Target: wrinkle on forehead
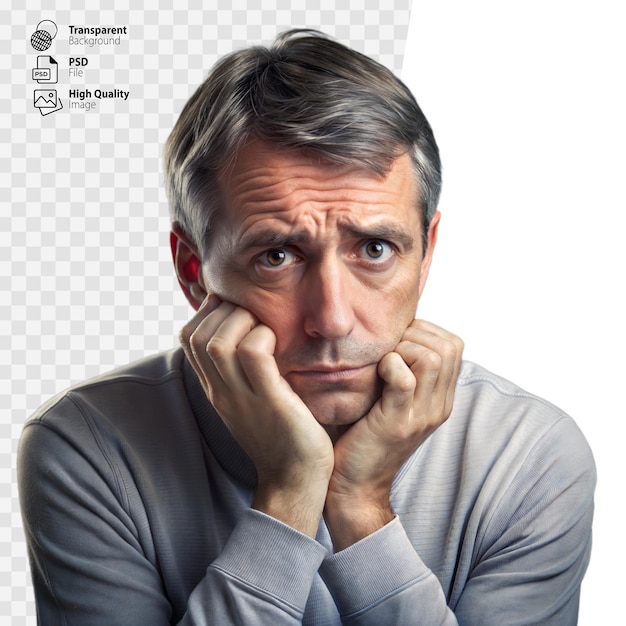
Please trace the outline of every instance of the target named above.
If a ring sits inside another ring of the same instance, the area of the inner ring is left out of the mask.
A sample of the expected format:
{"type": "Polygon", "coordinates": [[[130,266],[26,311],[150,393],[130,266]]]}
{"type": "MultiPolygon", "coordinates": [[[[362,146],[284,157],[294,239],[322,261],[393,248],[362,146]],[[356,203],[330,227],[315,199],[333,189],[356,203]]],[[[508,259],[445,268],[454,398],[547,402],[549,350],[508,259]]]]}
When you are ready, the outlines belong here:
{"type": "Polygon", "coordinates": [[[226,209],[231,211],[230,218],[241,225],[249,219],[264,213],[275,213],[288,222],[303,218],[308,209],[332,210],[336,217],[340,214],[384,213],[397,211],[400,200],[411,203],[411,210],[418,210],[410,159],[407,154],[397,160],[405,159],[404,167],[392,167],[386,177],[364,167],[334,164],[302,151],[291,151],[276,149],[261,142],[253,142],[241,151],[233,165],[222,178],[223,194],[226,200],[226,209]],[[295,209],[295,216],[287,215],[295,209]]]}
{"type": "Polygon", "coordinates": [[[321,207],[325,204],[332,204],[334,208],[351,210],[372,202],[393,205],[398,191],[389,187],[381,188],[382,179],[376,174],[356,168],[339,172],[334,168],[301,166],[293,163],[277,164],[262,166],[242,172],[231,178],[231,185],[227,193],[241,213],[282,211],[297,207],[304,203],[321,207]]]}

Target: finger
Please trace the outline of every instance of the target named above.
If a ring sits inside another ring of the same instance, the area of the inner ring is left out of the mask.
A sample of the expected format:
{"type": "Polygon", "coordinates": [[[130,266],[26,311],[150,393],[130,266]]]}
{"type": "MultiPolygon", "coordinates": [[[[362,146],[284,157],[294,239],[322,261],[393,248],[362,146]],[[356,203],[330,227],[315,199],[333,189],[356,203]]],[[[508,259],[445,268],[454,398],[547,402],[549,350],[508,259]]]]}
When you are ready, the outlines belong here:
{"type": "Polygon", "coordinates": [[[252,388],[258,393],[262,391],[266,393],[276,389],[277,382],[281,378],[277,363],[273,357],[276,344],[276,337],[273,331],[266,325],[258,324],[242,340],[238,348],[239,360],[252,388]]]}
{"type": "MultiPolygon", "coordinates": [[[[422,345],[439,355],[440,361],[436,392],[444,391],[446,395],[445,403],[447,412],[451,412],[456,383],[461,369],[464,344],[459,337],[429,322],[422,320],[415,320],[404,333],[403,340],[422,345]]],[[[431,354],[432,366],[436,365],[437,359],[431,354]]],[[[402,343],[398,351],[404,353],[403,348],[407,345],[402,343]]],[[[418,374],[414,363],[407,361],[412,365],[412,369],[418,374]]],[[[410,349],[405,354],[406,358],[410,359],[410,349]]]]}
{"type": "Polygon", "coordinates": [[[454,366],[458,373],[461,366],[464,347],[464,343],[462,339],[456,335],[432,323],[425,320],[414,320],[404,333],[403,339],[423,344],[441,353],[442,356],[450,351],[454,361],[454,366]],[[437,349],[442,346],[442,350],[437,349]]]}
{"type": "Polygon", "coordinates": [[[237,389],[242,390],[250,385],[241,365],[239,355],[239,347],[242,341],[258,323],[257,318],[247,310],[233,305],[232,309],[221,321],[217,318],[211,321],[210,329],[211,333],[205,345],[202,361],[206,361],[207,374],[212,384],[225,384],[228,389],[237,389]],[[219,378],[212,379],[213,372],[216,372],[219,378]],[[218,327],[213,330],[214,324],[218,327]]]}
{"type": "Polygon", "coordinates": [[[196,312],[192,317],[182,328],[179,333],[179,341],[184,351],[187,358],[202,380],[204,378],[198,370],[199,369],[197,361],[191,346],[191,338],[202,321],[222,303],[219,297],[214,294],[209,294],[202,303],[196,312]]]}
{"type": "Polygon", "coordinates": [[[422,319],[414,319],[408,327],[407,326],[406,332],[410,332],[414,330],[428,332],[435,335],[442,336],[454,336],[449,331],[429,321],[422,319]]]}
{"type": "MultiPolygon", "coordinates": [[[[215,309],[203,315],[197,315],[194,321],[195,328],[191,324],[187,332],[191,331],[188,337],[186,353],[194,369],[202,381],[206,383],[210,375],[214,374],[214,366],[207,354],[207,346],[210,340],[224,320],[231,314],[235,307],[232,303],[226,302],[221,302],[215,309]]],[[[215,384],[215,375],[211,377],[215,384]]]]}
{"type": "Polygon", "coordinates": [[[455,358],[456,349],[436,343],[433,348],[408,342],[403,342],[395,349],[408,362],[417,381],[415,396],[416,406],[430,407],[431,413],[444,415],[446,418],[451,414],[458,375],[455,358]]]}
{"type": "Polygon", "coordinates": [[[442,360],[438,353],[424,346],[408,342],[402,342],[396,347],[396,351],[407,365],[415,379],[415,385],[413,397],[413,412],[415,417],[424,425],[432,420],[436,422],[442,417],[448,418],[448,388],[441,380],[447,375],[442,373],[442,360]]]}
{"type": "Polygon", "coordinates": [[[381,411],[386,418],[392,419],[400,414],[409,415],[412,408],[417,379],[400,354],[392,352],[385,355],[378,364],[378,373],[384,383],[381,399],[381,411]]]}
{"type": "Polygon", "coordinates": [[[209,294],[192,317],[182,328],[179,333],[179,340],[183,348],[187,348],[189,345],[190,339],[193,334],[205,317],[215,310],[222,302],[219,297],[214,294],[209,294]]]}
{"type": "Polygon", "coordinates": [[[422,395],[427,394],[433,394],[436,390],[437,386],[441,384],[442,377],[446,377],[446,371],[441,371],[452,367],[448,364],[444,364],[444,360],[439,353],[439,346],[434,347],[437,342],[433,341],[427,342],[423,337],[419,339],[422,343],[404,340],[400,342],[394,351],[399,354],[410,369],[418,382],[416,388],[416,392],[422,395]]]}

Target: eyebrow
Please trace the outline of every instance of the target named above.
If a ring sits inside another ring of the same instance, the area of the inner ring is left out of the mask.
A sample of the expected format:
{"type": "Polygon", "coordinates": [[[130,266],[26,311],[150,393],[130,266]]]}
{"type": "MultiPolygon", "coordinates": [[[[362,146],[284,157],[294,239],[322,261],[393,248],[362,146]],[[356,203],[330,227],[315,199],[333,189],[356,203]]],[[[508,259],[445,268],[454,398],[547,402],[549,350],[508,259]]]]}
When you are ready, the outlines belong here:
{"type": "Polygon", "coordinates": [[[248,236],[244,236],[236,246],[236,254],[244,253],[251,250],[262,249],[280,248],[304,242],[310,240],[310,236],[305,233],[282,233],[268,229],[266,230],[260,230],[248,236]]]}
{"type": "Polygon", "coordinates": [[[395,223],[375,225],[362,229],[351,226],[342,229],[352,234],[355,238],[364,239],[377,239],[388,240],[391,242],[397,243],[407,250],[411,250],[414,246],[415,242],[414,238],[406,229],[403,225],[395,223]]]}
{"type": "MultiPolygon", "coordinates": [[[[312,241],[311,235],[305,232],[287,233],[281,233],[271,229],[262,229],[242,238],[236,247],[235,254],[241,254],[252,250],[263,249],[280,248],[312,241]]],[[[413,236],[400,224],[391,223],[374,225],[363,228],[358,228],[352,225],[344,225],[339,227],[342,234],[347,234],[356,239],[381,239],[397,243],[407,251],[412,249],[416,243],[413,236]]]]}

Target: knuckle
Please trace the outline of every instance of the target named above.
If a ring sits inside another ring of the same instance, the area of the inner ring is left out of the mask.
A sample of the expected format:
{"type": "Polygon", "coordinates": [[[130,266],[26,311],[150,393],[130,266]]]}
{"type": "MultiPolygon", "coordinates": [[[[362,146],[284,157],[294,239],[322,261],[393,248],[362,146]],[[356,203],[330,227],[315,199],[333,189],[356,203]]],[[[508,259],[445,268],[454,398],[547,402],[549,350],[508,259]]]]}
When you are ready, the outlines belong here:
{"type": "Polygon", "coordinates": [[[192,335],[192,330],[186,325],[180,329],[178,337],[180,343],[184,346],[188,346],[192,335]]]}
{"type": "Polygon", "coordinates": [[[436,370],[440,370],[442,363],[442,356],[434,350],[426,350],[422,358],[424,365],[427,369],[436,370]]]}
{"type": "Polygon", "coordinates": [[[413,394],[415,390],[416,386],[416,380],[414,376],[411,371],[405,371],[398,376],[396,383],[396,387],[399,392],[403,394],[413,394]]]}
{"type": "Polygon", "coordinates": [[[458,345],[452,340],[446,340],[441,343],[440,349],[440,353],[443,361],[447,362],[456,360],[457,356],[459,352],[458,345]]]}
{"type": "Polygon", "coordinates": [[[200,336],[197,330],[189,334],[188,343],[189,347],[192,353],[196,356],[201,355],[204,348],[200,339],[200,336]]]}
{"type": "Polygon", "coordinates": [[[248,362],[253,360],[258,357],[258,351],[256,347],[253,342],[243,340],[237,348],[237,354],[239,358],[242,362],[248,362]]]}
{"type": "Polygon", "coordinates": [[[422,331],[420,329],[419,320],[414,320],[408,328],[404,332],[403,336],[405,340],[412,341],[416,341],[420,336],[422,331]]]}
{"type": "MultiPolygon", "coordinates": [[[[208,395],[211,403],[213,407],[224,421],[229,414],[230,404],[221,394],[216,394],[212,389],[208,395]]],[[[226,426],[230,428],[227,422],[226,426]]]]}
{"type": "MultiPolygon", "coordinates": [[[[218,361],[224,359],[230,351],[228,342],[224,340],[224,338],[218,335],[213,335],[206,344],[206,352],[213,361],[218,361]]],[[[202,345],[197,346],[198,351],[202,349],[202,345]]],[[[192,344],[194,341],[194,336],[192,336],[192,344]]]]}
{"type": "Polygon", "coordinates": [[[460,338],[461,337],[455,336],[458,353],[461,354],[464,352],[465,346],[465,342],[460,338]]]}

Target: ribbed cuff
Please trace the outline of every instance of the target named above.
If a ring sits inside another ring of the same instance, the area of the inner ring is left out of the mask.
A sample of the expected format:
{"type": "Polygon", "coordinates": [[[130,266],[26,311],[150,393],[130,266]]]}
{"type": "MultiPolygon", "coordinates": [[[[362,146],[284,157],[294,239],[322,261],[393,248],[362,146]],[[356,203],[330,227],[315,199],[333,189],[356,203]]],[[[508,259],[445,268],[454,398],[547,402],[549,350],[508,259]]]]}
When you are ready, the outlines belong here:
{"type": "Polygon", "coordinates": [[[325,558],[319,572],[330,591],[341,615],[346,616],[361,612],[432,574],[418,556],[408,538],[397,516],[392,521],[379,530],[346,549],[325,558]]]}
{"type": "Polygon", "coordinates": [[[316,574],[328,551],[316,541],[279,521],[257,510],[249,509],[244,514],[233,531],[224,550],[211,566],[217,568],[262,592],[272,596],[294,607],[303,612],[316,574]]]}

